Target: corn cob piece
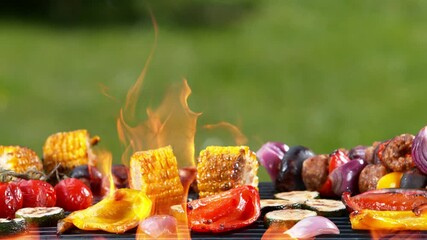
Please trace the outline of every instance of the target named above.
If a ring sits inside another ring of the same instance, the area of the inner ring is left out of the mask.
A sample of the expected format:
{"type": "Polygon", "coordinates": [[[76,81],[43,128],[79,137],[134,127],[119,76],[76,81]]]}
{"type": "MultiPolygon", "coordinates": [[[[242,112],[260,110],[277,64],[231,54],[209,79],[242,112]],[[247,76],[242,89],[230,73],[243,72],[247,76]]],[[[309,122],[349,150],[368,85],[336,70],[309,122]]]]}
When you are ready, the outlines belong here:
{"type": "Polygon", "coordinates": [[[248,146],[230,146],[226,147],[214,146],[210,146],[201,151],[198,159],[197,170],[197,184],[199,191],[199,196],[204,197],[244,185],[258,186],[258,178],[257,174],[258,168],[258,162],[256,158],[256,154],[250,150],[248,146]]]}
{"type": "Polygon", "coordinates": [[[11,170],[17,173],[24,173],[30,170],[34,170],[41,171],[43,170],[43,166],[41,161],[37,155],[36,152],[28,148],[19,146],[0,146],[0,169],[11,170]]]}
{"type": "Polygon", "coordinates": [[[43,147],[43,164],[46,172],[49,173],[59,164],[58,172],[68,174],[77,166],[92,163],[96,158],[95,154],[91,151],[91,146],[95,145],[100,139],[97,135],[91,139],[89,138],[89,134],[87,130],[82,129],[68,132],[60,132],[49,136],[46,141],[43,147]]]}
{"type": "Polygon", "coordinates": [[[169,214],[170,206],[182,203],[184,198],[184,190],[180,180],[177,162],[172,149],[171,146],[167,146],[153,150],[135,152],[131,157],[130,164],[130,187],[134,189],[141,190],[147,194],[154,204],[155,208],[154,213],[159,214],[169,214]]]}

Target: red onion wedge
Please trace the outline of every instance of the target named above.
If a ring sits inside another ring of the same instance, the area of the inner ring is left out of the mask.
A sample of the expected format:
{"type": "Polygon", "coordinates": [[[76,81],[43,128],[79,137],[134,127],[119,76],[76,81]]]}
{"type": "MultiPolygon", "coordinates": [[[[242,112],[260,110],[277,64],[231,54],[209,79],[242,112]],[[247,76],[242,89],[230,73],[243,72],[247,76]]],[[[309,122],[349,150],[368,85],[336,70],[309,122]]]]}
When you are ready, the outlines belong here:
{"type": "Polygon", "coordinates": [[[272,181],[275,182],[277,175],[279,171],[279,165],[281,162],[281,160],[290,147],[285,144],[280,142],[267,142],[258,150],[256,154],[258,159],[259,159],[261,165],[265,167],[272,181]]]}
{"type": "Polygon", "coordinates": [[[415,137],[413,141],[411,155],[412,153],[412,157],[415,164],[419,169],[422,173],[427,174],[427,126],[423,128],[419,131],[419,132],[415,137]]]}
{"type": "Polygon", "coordinates": [[[138,230],[142,233],[146,234],[147,235],[151,238],[155,238],[156,239],[163,236],[175,236],[177,231],[177,222],[176,218],[173,217],[168,215],[155,215],[153,216],[148,218],[141,222],[138,230]]]}
{"type": "Polygon", "coordinates": [[[330,180],[331,178],[333,192],[338,196],[347,191],[349,191],[353,193],[358,192],[358,179],[360,174],[363,169],[368,163],[362,159],[354,159],[335,169],[329,175],[330,180]]]}
{"type": "Polygon", "coordinates": [[[332,221],[327,218],[320,216],[314,216],[312,217],[308,217],[296,223],[293,227],[283,233],[288,235],[293,238],[299,239],[312,238],[319,235],[326,234],[339,234],[340,232],[338,228],[332,221]]]}

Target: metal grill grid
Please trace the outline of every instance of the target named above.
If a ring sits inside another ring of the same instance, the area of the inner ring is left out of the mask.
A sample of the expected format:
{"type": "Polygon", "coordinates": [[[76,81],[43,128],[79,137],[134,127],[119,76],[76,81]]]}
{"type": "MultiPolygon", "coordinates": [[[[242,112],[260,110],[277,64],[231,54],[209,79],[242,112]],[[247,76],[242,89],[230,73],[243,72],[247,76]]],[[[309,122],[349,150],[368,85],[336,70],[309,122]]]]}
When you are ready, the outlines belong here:
{"type": "MultiPolygon", "coordinates": [[[[112,234],[99,231],[91,232],[78,230],[74,230],[60,236],[56,236],[56,227],[46,227],[38,229],[31,230],[23,237],[18,239],[135,239],[135,230],[127,232],[124,234],[112,234]]],[[[191,234],[192,239],[204,239],[208,240],[221,239],[243,239],[247,240],[256,239],[260,239],[267,229],[264,227],[262,217],[260,217],[257,221],[248,227],[231,232],[221,234],[193,233],[191,234]]],[[[352,230],[350,224],[348,217],[332,217],[331,220],[337,225],[340,230],[340,235],[322,235],[317,237],[317,239],[372,239],[370,231],[352,230]]],[[[384,239],[427,239],[427,231],[409,231],[411,232],[387,233],[382,233],[379,238],[384,239]]],[[[261,199],[268,199],[273,198],[274,190],[272,183],[260,183],[259,187],[261,199]]],[[[3,239],[10,239],[10,236],[2,238],[3,239]]]]}

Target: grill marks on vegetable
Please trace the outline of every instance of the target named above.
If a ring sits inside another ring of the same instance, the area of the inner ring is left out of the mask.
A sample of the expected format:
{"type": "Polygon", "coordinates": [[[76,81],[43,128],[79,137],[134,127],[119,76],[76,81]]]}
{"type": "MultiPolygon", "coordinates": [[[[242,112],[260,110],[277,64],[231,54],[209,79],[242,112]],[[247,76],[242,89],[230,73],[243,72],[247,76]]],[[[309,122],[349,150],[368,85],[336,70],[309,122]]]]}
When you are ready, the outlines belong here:
{"type": "Polygon", "coordinates": [[[333,217],[346,215],[347,211],[345,205],[340,200],[323,199],[319,199],[319,192],[315,191],[293,191],[291,192],[284,192],[275,194],[276,199],[267,199],[261,200],[261,208],[263,213],[265,213],[264,222],[265,226],[268,227],[273,224],[283,226],[287,228],[291,227],[299,221],[307,217],[320,215],[321,216],[333,217]]]}

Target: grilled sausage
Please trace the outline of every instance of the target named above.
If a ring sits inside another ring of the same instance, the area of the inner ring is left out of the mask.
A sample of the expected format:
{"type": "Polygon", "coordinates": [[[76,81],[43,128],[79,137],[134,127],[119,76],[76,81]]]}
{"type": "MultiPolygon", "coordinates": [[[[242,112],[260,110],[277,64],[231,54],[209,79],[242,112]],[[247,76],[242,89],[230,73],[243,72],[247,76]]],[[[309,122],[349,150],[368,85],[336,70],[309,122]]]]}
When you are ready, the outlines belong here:
{"type": "Polygon", "coordinates": [[[402,134],[391,139],[385,148],[380,159],[385,166],[392,171],[397,172],[402,172],[407,171],[411,169],[415,166],[411,154],[412,144],[414,136],[410,134],[402,134]]]}

